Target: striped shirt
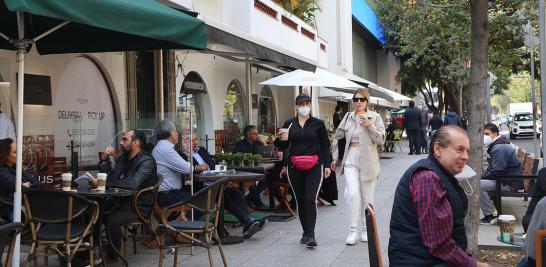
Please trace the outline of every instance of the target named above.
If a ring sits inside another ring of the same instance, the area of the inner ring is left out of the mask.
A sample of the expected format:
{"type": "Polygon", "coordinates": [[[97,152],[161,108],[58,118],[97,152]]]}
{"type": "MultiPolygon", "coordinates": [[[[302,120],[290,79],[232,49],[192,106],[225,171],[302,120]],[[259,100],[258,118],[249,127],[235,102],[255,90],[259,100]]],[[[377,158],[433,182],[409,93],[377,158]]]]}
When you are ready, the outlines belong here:
{"type": "Polygon", "coordinates": [[[412,175],[410,183],[410,190],[413,200],[413,204],[417,212],[421,239],[428,251],[434,256],[443,260],[446,264],[456,266],[476,266],[476,262],[472,257],[456,244],[455,240],[451,237],[453,228],[453,213],[444,188],[441,184],[439,175],[429,170],[419,170],[412,175]]]}

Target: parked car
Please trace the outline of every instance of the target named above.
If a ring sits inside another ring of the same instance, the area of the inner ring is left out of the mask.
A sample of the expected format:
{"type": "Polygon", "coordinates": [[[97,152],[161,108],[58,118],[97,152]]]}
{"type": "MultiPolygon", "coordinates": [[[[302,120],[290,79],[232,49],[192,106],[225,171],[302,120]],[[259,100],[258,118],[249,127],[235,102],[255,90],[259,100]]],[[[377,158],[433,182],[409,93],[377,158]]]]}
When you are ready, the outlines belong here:
{"type": "Polygon", "coordinates": [[[521,112],[519,113],[515,113],[513,117],[509,120],[510,139],[514,139],[520,136],[531,136],[535,134],[539,137],[542,130],[540,119],[536,118],[536,122],[537,128],[535,133],[533,130],[533,117],[532,113],[526,112],[521,112]]]}

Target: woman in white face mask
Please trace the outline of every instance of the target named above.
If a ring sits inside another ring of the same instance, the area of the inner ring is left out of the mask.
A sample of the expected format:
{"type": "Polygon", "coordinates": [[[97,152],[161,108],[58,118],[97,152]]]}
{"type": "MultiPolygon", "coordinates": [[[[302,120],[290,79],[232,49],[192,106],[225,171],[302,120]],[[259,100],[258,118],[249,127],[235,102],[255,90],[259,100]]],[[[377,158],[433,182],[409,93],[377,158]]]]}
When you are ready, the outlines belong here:
{"type": "Polygon", "coordinates": [[[337,129],[333,143],[332,150],[334,159],[338,159],[339,149],[343,149],[344,153],[342,161],[334,160],[331,166],[333,171],[339,166],[346,179],[345,197],[346,197],[350,222],[349,233],[345,241],[349,245],[354,245],[358,237],[358,225],[360,220],[362,223],[362,229],[360,238],[362,242],[367,242],[367,236],[364,212],[368,204],[373,202],[376,181],[379,175],[380,170],[379,155],[376,147],[384,143],[386,134],[383,120],[380,115],[372,111],[368,110],[369,94],[363,90],[358,90],[353,96],[352,100],[356,111],[348,113],[343,119],[337,129]],[[337,140],[346,138],[345,147],[338,149],[337,140]]]}
{"type": "Polygon", "coordinates": [[[296,99],[296,106],[297,116],[285,122],[283,126],[279,131],[280,139],[279,148],[284,151],[283,156],[283,166],[285,166],[281,172],[281,176],[285,173],[287,173],[289,181],[293,189],[296,200],[299,219],[303,229],[303,233],[300,243],[305,245],[309,248],[317,246],[317,242],[315,238],[315,227],[317,215],[316,201],[323,178],[328,178],[330,175],[330,166],[332,159],[330,151],[330,143],[324,123],[322,120],[315,118],[310,115],[311,108],[311,98],[305,94],[299,94],[296,99]]]}

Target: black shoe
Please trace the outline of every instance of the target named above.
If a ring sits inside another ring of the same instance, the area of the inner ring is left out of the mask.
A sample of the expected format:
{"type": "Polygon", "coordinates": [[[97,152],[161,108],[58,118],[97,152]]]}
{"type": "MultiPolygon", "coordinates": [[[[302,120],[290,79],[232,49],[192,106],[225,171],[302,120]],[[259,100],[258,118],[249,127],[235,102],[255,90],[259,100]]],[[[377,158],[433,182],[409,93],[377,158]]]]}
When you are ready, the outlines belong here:
{"type": "Polygon", "coordinates": [[[336,206],[335,202],[332,200],[330,201],[326,201],[332,206],[336,206]]]}
{"type": "Polygon", "coordinates": [[[413,155],[413,153],[411,152],[409,153],[407,154],[409,155],[413,155]]]}
{"type": "Polygon", "coordinates": [[[422,153],[419,152],[415,153],[415,155],[422,155],[420,154],[422,153]]]}
{"type": "Polygon", "coordinates": [[[317,246],[317,242],[315,238],[313,236],[309,236],[308,240],[306,244],[306,247],[309,248],[313,248],[317,246]]]}
{"type": "Polygon", "coordinates": [[[269,222],[268,220],[264,218],[265,219],[257,220],[260,222],[260,226],[258,230],[259,231],[263,230],[268,223],[269,222]]]}
{"type": "Polygon", "coordinates": [[[300,244],[307,244],[307,241],[308,243],[310,237],[309,236],[309,235],[305,233],[302,236],[301,240],[300,238],[300,244]]]}
{"type": "Polygon", "coordinates": [[[260,230],[261,225],[260,221],[256,220],[249,220],[251,221],[247,222],[243,228],[243,237],[244,239],[248,239],[251,237],[260,230]]]}
{"type": "Polygon", "coordinates": [[[492,214],[486,216],[480,220],[480,224],[485,225],[490,224],[488,225],[493,225],[497,223],[498,219],[495,215],[494,217],[492,214]]]}

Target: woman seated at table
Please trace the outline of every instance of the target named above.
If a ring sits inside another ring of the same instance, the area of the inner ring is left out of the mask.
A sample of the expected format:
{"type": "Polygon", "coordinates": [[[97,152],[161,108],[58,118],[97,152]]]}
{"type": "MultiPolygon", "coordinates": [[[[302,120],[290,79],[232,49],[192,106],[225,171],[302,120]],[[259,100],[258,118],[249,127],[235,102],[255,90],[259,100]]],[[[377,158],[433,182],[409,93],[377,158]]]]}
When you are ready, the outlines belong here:
{"type": "MultiPolygon", "coordinates": [[[[14,191],[15,193],[16,175],[16,154],[17,156],[16,145],[12,138],[0,139],[0,198],[9,202],[12,202],[14,191]]],[[[38,187],[43,187],[42,183],[36,178],[23,170],[22,177],[22,184],[23,188],[38,187]]],[[[0,206],[0,218],[11,221],[11,207],[0,206]]]]}

